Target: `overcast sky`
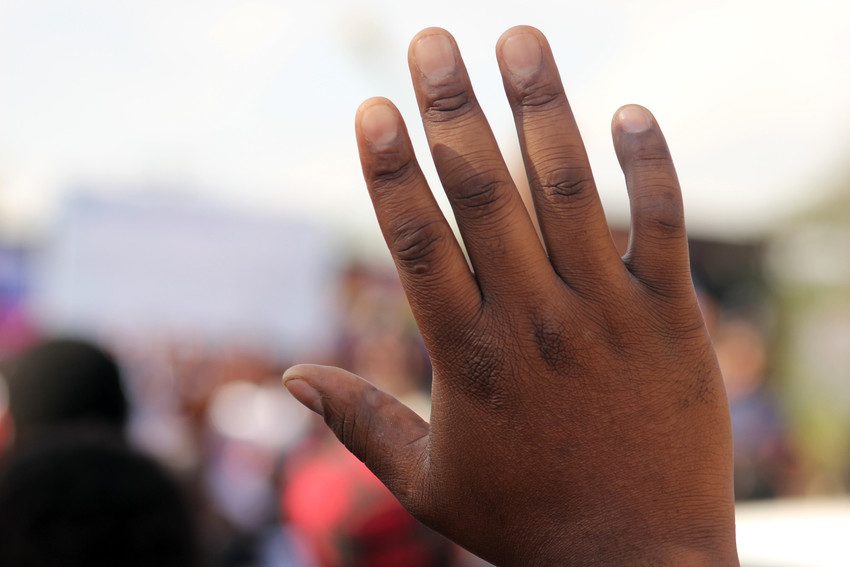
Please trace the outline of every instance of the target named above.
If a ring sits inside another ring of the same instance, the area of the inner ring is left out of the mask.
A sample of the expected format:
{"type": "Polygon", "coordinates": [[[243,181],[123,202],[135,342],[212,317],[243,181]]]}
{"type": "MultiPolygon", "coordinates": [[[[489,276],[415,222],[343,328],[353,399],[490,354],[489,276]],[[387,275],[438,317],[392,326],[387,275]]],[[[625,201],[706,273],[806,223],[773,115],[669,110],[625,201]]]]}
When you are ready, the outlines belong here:
{"type": "Polygon", "coordinates": [[[479,96],[509,160],[516,161],[517,145],[493,53],[500,32],[522,22],[540,27],[550,39],[591,156],[606,206],[616,218],[626,210],[625,192],[610,141],[609,119],[619,105],[633,101],[652,108],[665,130],[684,186],[688,220],[694,231],[728,235],[761,230],[804,206],[850,168],[850,2],[840,0],[776,1],[620,1],[487,2],[431,1],[308,2],[200,0],[0,0],[0,221],[11,232],[45,225],[64,192],[83,183],[115,191],[144,186],[187,192],[246,209],[296,214],[366,232],[375,229],[360,175],[353,137],[353,112],[362,99],[376,94],[393,98],[409,122],[423,166],[432,173],[407,73],[406,46],[413,33],[431,24],[446,27],[457,37],[479,96]]]}

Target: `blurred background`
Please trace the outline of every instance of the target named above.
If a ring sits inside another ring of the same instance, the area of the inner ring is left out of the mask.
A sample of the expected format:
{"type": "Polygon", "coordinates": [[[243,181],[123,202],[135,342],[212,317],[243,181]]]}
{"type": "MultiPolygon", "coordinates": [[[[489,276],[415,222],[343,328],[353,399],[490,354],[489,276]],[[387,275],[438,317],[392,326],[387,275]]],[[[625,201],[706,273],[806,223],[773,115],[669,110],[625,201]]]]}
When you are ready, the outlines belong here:
{"type": "MultiPolygon", "coordinates": [[[[833,0],[676,2],[672,0],[514,3],[433,1],[425,5],[385,1],[299,3],[267,0],[108,1],[8,0],[0,1],[0,353],[10,369],[23,353],[52,336],[77,336],[101,345],[117,359],[129,408],[125,435],[130,445],[152,457],[189,489],[205,564],[217,565],[481,565],[407,517],[357,461],[350,459],[278,385],[286,366],[299,360],[341,365],[371,379],[427,416],[430,368],[382,241],[360,174],[353,134],[353,110],[369,95],[391,97],[408,122],[418,155],[443,208],[449,211],[427,153],[407,72],[406,43],[421,28],[437,24],[455,34],[485,110],[519,185],[525,184],[511,117],[494,57],[496,38],[519,22],[537,26],[549,37],[589,152],[615,239],[623,244],[628,232],[628,201],[610,141],[609,119],[620,105],[634,101],[653,109],[673,151],[684,193],[695,280],[726,381],[734,422],[740,550],[747,565],[847,565],[850,551],[844,535],[850,526],[850,228],[850,37],[850,4],[833,0]]],[[[11,392],[0,380],[0,454],[15,445],[11,392]]]]}

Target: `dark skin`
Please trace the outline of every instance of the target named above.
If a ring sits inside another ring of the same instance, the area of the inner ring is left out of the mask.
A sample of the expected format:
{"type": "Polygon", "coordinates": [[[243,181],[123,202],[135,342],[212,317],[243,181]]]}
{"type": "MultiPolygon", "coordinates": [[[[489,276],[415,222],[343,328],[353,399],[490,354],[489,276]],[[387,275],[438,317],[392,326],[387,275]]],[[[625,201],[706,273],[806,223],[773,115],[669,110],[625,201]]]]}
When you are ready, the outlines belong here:
{"type": "Polygon", "coordinates": [[[303,403],[321,415],[340,440],[380,478],[415,517],[480,556],[498,565],[738,565],[735,545],[730,422],[722,380],[691,282],[681,194],[667,144],[654,117],[644,108],[629,104],[616,113],[611,127],[615,149],[625,176],[632,209],[631,242],[622,259],[613,245],[584,148],[549,47],[540,31],[523,25],[505,32],[496,49],[507,97],[512,108],[543,241],[538,237],[474,94],[454,39],[444,29],[426,28],[413,39],[409,53],[411,75],[431,153],[469,255],[471,269],[423,177],[398,110],[386,99],[368,99],[357,112],[356,130],[364,176],[381,226],[429,353],[434,368],[431,422],[425,422],[394,398],[344,370],[310,365],[293,366],[283,377],[287,388],[303,403]]]}

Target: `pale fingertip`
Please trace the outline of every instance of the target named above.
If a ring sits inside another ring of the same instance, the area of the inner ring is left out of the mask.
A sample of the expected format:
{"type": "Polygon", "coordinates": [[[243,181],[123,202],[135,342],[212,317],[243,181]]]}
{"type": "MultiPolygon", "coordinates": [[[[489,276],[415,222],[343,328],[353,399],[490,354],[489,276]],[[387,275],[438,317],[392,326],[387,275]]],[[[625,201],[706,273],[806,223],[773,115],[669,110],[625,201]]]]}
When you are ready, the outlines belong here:
{"type": "Polygon", "coordinates": [[[284,373],[282,379],[284,383],[289,380],[298,378],[305,379],[309,379],[325,373],[333,367],[311,364],[297,364],[287,369],[284,373]]]}
{"type": "Polygon", "coordinates": [[[534,35],[538,38],[545,38],[544,34],[536,27],[528,25],[516,25],[503,32],[497,41],[496,46],[498,51],[507,39],[516,35],[523,34],[530,34],[534,35]]]}
{"type": "Polygon", "coordinates": [[[398,142],[401,125],[400,117],[397,110],[387,99],[377,98],[367,100],[358,109],[357,115],[359,120],[361,133],[365,141],[374,149],[379,151],[393,146],[398,142]]]}
{"type": "Polygon", "coordinates": [[[323,408],[322,397],[319,391],[313,385],[309,380],[321,372],[322,367],[317,365],[307,364],[298,364],[287,369],[282,376],[282,381],[284,386],[295,399],[319,415],[323,415],[323,408]]]}
{"type": "Polygon", "coordinates": [[[440,35],[449,38],[452,42],[453,36],[446,29],[439,27],[432,26],[423,29],[416,33],[411,39],[408,48],[408,56],[409,60],[415,62],[416,56],[415,51],[417,46],[421,40],[434,35],[440,35]]]}
{"type": "Polygon", "coordinates": [[[412,43],[413,59],[421,73],[430,81],[437,82],[453,73],[457,67],[457,59],[453,43],[448,34],[445,30],[437,29],[431,30],[429,29],[419,33],[412,43]]]}
{"type": "Polygon", "coordinates": [[[499,49],[503,63],[509,72],[521,78],[527,78],[533,76],[543,65],[543,51],[539,37],[528,28],[524,26],[507,31],[499,41],[499,49]]]}
{"type": "Polygon", "coordinates": [[[324,411],[321,394],[312,385],[302,378],[298,377],[284,378],[284,385],[293,397],[303,405],[319,415],[323,415],[324,411]]]}
{"type": "Polygon", "coordinates": [[[651,113],[645,108],[639,105],[631,104],[622,107],[615,113],[614,126],[623,132],[629,134],[639,134],[647,131],[651,129],[653,125],[653,118],[651,113]]]}

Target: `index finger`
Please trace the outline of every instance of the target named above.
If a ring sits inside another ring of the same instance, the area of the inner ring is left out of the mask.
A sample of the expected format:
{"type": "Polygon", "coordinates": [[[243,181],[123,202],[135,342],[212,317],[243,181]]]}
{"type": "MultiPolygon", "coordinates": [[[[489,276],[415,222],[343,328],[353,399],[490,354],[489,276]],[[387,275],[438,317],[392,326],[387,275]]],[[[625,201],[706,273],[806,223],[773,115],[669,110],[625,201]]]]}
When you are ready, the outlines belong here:
{"type": "Polygon", "coordinates": [[[384,238],[390,250],[415,317],[425,339],[447,333],[451,329],[474,317],[480,307],[481,295],[457,241],[429,188],[416,159],[403,121],[396,107],[387,99],[373,98],[363,103],[357,112],[356,131],[363,173],[384,238]]]}

